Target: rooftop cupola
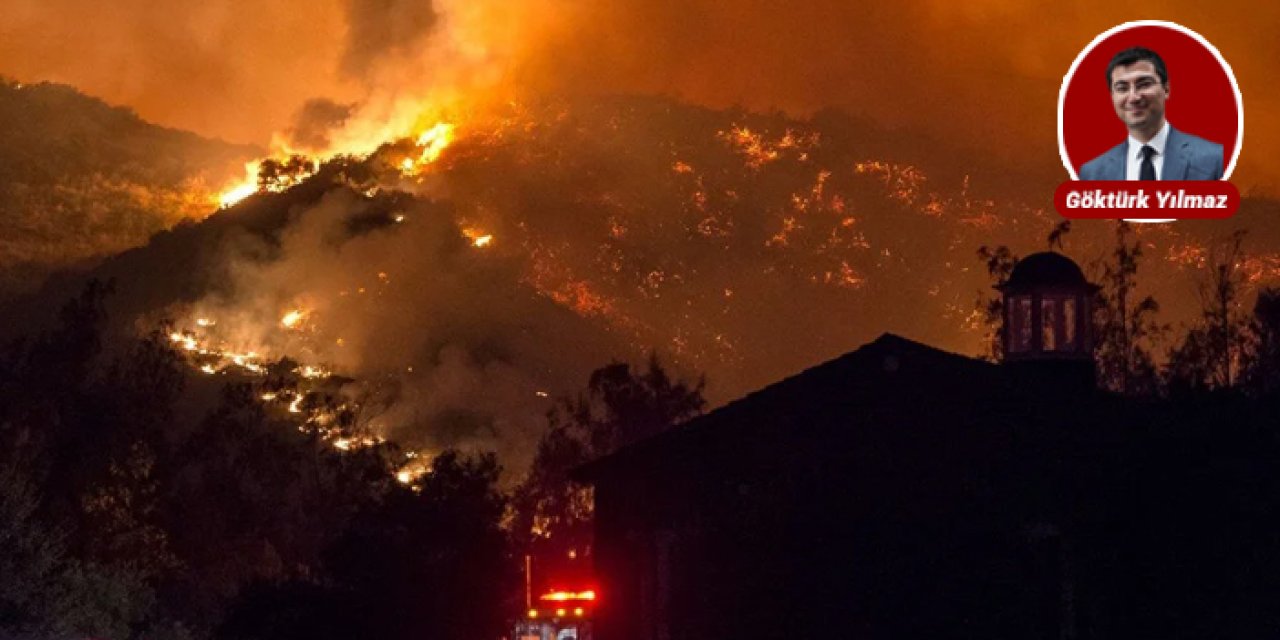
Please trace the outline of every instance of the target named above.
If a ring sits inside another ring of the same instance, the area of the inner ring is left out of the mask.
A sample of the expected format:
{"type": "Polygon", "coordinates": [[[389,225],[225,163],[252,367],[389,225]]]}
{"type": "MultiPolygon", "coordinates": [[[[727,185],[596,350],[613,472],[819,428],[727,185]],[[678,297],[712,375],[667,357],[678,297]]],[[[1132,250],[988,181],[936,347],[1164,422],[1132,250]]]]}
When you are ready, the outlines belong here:
{"type": "Polygon", "coordinates": [[[1085,375],[1092,385],[1093,371],[1091,324],[1092,299],[1099,287],[1087,281],[1078,265],[1070,259],[1056,252],[1042,252],[1025,257],[1016,264],[1008,280],[997,287],[1002,292],[1004,312],[1002,334],[1004,361],[1009,364],[1024,363],[1048,363],[1047,368],[1085,375]]]}

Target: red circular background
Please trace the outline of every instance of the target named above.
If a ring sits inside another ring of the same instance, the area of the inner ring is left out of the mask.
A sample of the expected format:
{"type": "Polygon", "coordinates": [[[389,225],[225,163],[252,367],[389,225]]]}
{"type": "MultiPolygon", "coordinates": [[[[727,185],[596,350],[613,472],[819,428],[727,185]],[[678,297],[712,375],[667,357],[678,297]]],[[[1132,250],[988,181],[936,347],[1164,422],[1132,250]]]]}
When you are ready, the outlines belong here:
{"type": "Polygon", "coordinates": [[[1068,160],[1078,173],[1081,166],[1127,139],[1127,129],[1114,112],[1106,78],[1106,68],[1112,57],[1121,50],[1134,46],[1142,46],[1156,51],[1165,62],[1169,80],[1169,97],[1166,103],[1166,118],[1171,125],[1179,130],[1224,146],[1224,171],[1228,170],[1237,145],[1240,106],[1229,74],[1210,50],[1190,35],[1166,26],[1143,25],[1128,28],[1112,34],[1098,43],[1080,62],[1067,84],[1062,105],[1062,134],[1068,160]]]}

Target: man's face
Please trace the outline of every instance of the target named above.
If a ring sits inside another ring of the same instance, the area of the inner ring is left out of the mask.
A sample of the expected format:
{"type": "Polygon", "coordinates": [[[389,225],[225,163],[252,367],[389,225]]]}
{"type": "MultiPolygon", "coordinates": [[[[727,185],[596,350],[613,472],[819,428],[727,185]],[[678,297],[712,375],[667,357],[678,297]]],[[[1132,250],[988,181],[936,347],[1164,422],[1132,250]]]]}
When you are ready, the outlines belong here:
{"type": "Polygon", "coordinates": [[[1112,72],[1110,89],[1113,105],[1119,118],[1129,129],[1154,134],[1163,123],[1165,111],[1165,102],[1169,94],[1167,85],[1162,84],[1153,63],[1144,59],[1129,65],[1115,67],[1112,72]]]}

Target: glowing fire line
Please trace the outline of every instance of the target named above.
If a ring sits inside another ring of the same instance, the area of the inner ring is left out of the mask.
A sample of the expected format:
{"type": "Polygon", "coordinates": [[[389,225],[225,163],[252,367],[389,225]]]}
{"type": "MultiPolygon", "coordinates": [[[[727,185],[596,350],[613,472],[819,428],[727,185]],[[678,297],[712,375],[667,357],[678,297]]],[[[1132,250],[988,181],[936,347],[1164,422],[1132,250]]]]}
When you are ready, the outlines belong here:
{"type": "MultiPolygon", "coordinates": [[[[313,157],[300,154],[283,147],[280,154],[287,160],[276,160],[284,165],[289,157],[301,157],[314,169],[276,181],[263,181],[262,171],[266,158],[252,161],[244,164],[245,176],[222,189],[217,199],[219,208],[228,208],[259,192],[282,192],[307,177],[324,162],[336,157],[338,153],[323,153],[313,157]]],[[[413,139],[417,152],[417,157],[405,157],[400,163],[400,170],[406,174],[416,174],[437,161],[454,140],[456,125],[446,122],[439,122],[414,136],[403,136],[413,139]]],[[[384,142],[380,140],[363,146],[375,150],[384,142]]],[[[362,160],[367,159],[373,152],[354,155],[362,160]]]]}

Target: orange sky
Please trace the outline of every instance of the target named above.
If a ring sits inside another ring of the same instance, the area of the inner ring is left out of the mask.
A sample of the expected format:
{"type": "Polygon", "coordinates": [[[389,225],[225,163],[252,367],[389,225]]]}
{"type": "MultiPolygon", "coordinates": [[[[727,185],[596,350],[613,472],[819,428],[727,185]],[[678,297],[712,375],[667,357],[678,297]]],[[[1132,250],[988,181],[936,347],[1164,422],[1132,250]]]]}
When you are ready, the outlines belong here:
{"type": "Polygon", "coordinates": [[[1280,163],[1261,154],[1259,141],[1276,138],[1280,99],[1273,80],[1280,68],[1280,37],[1263,27],[1280,25],[1280,4],[1150,2],[1139,11],[1102,0],[1029,8],[1010,0],[963,3],[925,1],[867,4],[822,0],[790,6],[767,0],[624,0],[605,4],[580,0],[437,0],[434,7],[415,0],[316,0],[263,3],[223,0],[178,4],[159,12],[147,1],[7,0],[5,21],[0,22],[0,73],[23,81],[56,80],[134,109],[152,121],[238,142],[267,143],[308,99],[400,103],[441,90],[480,91],[496,86],[548,92],[617,91],[670,94],[709,106],[743,105],[756,109],[778,108],[800,114],[830,105],[1021,162],[1058,164],[1055,134],[1059,82],[1078,50],[1097,33],[1126,20],[1159,18],[1183,23],[1214,42],[1237,72],[1246,106],[1245,142],[1234,181],[1245,190],[1280,185],[1280,163]]]}

